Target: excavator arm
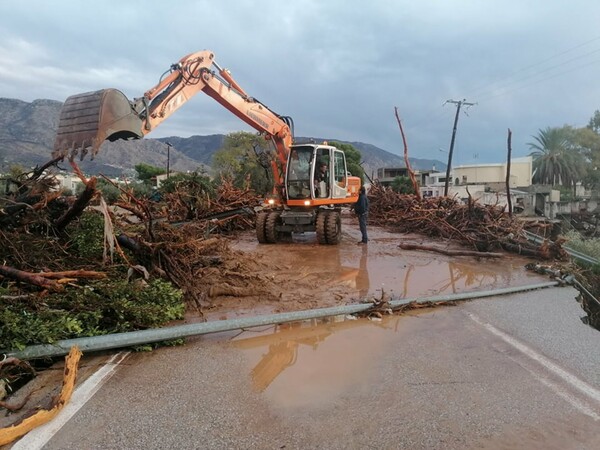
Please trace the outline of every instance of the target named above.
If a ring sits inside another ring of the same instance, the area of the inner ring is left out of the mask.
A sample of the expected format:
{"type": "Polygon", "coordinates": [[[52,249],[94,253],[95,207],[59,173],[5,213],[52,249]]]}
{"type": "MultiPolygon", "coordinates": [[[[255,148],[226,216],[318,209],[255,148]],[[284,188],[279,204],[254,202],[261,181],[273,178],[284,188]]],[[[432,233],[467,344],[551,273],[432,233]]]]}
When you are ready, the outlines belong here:
{"type": "Polygon", "coordinates": [[[143,97],[131,101],[121,92],[115,89],[106,89],[72,96],[67,99],[62,108],[53,152],[54,156],[74,156],[79,154],[82,159],[90,150],[93,158],[105,140],[114,141],[121,139],[140,139],[153,130],[198,92],[204,92],[275,144],[277,160],[272,162],[276,185],[282,185],[290,147],[293,141],[293,125],[291,118],[278,115],[257,100],[249,96],[235,81],[227,70],[222,68],[215,62],[213,53],[206,50],[186,55],[178,63],[173,64],[156,86],[144,93],[143,97]]]}

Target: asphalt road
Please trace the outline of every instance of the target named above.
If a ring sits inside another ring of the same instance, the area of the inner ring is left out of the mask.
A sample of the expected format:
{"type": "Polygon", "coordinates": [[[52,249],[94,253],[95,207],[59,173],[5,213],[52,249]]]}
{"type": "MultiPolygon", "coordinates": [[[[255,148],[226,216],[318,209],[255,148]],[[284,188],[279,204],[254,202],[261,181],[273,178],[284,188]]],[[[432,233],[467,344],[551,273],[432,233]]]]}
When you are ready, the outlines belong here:
{"type": "Polygon", "coordinates": [[[387,317],[383,321],[349,320],[266,329],[259,333],[248,331],[239,336],[223,335],[193,339],[186,346],[162,349],[148,354],[132,354],[119,365],[114,376],[43,446],[48,449],[281,448],[443,448],[536,448],[575,449],[600,448],[600,332],[581,324],[582,311],[574,299],[575,291],[570,288],[553,288],[526,293],[492,298],[400,316],[387,317]]]}

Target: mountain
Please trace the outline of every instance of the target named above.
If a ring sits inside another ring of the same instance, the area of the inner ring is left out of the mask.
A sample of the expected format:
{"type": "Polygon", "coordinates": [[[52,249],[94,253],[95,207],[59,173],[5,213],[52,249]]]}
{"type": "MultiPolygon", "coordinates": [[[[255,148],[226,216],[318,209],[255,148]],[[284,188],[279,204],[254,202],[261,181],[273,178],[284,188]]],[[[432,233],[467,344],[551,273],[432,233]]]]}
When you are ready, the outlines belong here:
{"type": "MultiPolygon", "coordinates": [[[[190,171],[211,165],[213,153],[222,147],[226,135],[217,134],[205,136],[193,136],[185,138],[175,136],[156,139],[146,138],[141,140],[105,142],[95,160],[88,158],[77,163],[85,173],[92,174],[102,173],[108,176],[115,176],[127,171],[131,171],[138,163],[144,163],[159,167],[166,167],[168,157],[171,170],[178,171],[190,171]]],[[[17,99],[0,98],[0,173],[14,163],[26,167],[31,167],[44,164],[50,160],[62,102],[42,99],[28,103],[17,99]]],[[[350,142],[338,139],[322,139],[298,138],[305,142],[309,139],[318,142],[325,140],[350,143],[361,152],[363,159],[363,167],[369,176],[373,176],[379,167],[404,167],[404,158],[369,144],[358,142],[350,142]]],[[[434,166],[439,170],[445,170],[445,164],[436,160],[409,158],[413,169],[429,170],[434,166]]]]}

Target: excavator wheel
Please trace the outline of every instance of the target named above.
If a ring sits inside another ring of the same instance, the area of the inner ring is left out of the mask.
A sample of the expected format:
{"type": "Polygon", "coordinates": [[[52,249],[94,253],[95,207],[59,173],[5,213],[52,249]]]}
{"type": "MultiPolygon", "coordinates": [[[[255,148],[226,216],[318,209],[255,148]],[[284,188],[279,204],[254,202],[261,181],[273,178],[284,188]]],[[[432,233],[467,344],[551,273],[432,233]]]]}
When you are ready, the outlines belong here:
{"type": "Polygon", "coordinates": [[[334,245],[340,244],[341,236],[341,216],[339,211],[332,211],[326,216],[325,227],[325,231],[327,244],[334,245]]]}
{"type": "Polygon", "coordinates": [[[329,211],[325,210],[320,210],[317,215],[316,222],[316,228],[317,240],[319,244],[327,244],[327,240],[326,227],[327,218],[329,215],[329,211]]]}
{"type": "Polygon", "coordinates": [[[268,213],[265,225],[265,234],[267,243],[275,243],[279,241],[281,236],[279,232],[277,231],[276,227],[279,223],[279,220],[281,215],[281,211],[272,211],[268,213]]]}
{"type": "Polygon", "coordinates": [[[269,211],[262,211],[257,214],[256,223],[256,231],[257,239],[259,243],[268,243],[266,235],[266,222],[269,215],[269,211]]]}

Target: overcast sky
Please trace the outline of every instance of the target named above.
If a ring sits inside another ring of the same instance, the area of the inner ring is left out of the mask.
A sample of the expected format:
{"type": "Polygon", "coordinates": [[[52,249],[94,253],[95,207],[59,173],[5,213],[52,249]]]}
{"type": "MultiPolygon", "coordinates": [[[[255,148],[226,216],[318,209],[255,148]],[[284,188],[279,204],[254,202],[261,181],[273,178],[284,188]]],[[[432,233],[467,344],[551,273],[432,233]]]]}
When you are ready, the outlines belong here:
{"type": "MultiPolygon", "coordinates": [[[[542,128],[565,125],[585,126],[600,103],[600,2],[591,0],[371,0],[367,1],[343,0],[178,1],[126,0],[112,1],[29,0],[25,2],[0,0],[0,96],[28,101],[41,98],[63,101],[70,95],[110,87],[120,89],[130,98],[139,97],[174,63],[186,54],[205,49],[213,50],[217,63],[229,69],[243,89],[278,113],[294,117],[296,135],[332,138],[369,143],[399,155],[404,151],[393,107],[398,107],[407,136],[410,156],[446,160],[456,108],[446,100],[464,100],[475,104],[459,117],[453,165],[505,161],[508,127],[513,131],[513,156],[527,156],[532,138],[542,128]]],[[[205,94],[200,93],[147,137],[206,135],[251,129],[205,94]]]]}

